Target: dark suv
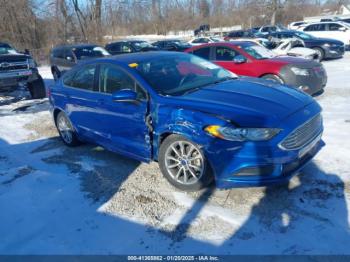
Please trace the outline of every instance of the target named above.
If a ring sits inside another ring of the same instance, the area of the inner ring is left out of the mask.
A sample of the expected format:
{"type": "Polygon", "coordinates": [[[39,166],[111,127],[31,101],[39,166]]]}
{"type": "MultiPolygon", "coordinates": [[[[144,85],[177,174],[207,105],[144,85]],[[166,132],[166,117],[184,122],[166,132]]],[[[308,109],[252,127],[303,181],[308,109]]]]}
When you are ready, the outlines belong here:
{"type": "Polygon", "coordinates": [[[28,89],[30,93],[32,98],[42,98],[46,96],[46,92],[45,87],[43,80],[39,74],[36,63],[32,57],[28,54],[23,54],[17,51],[8,44],[6,43],[0,43],[0,91],[9,91],[15,89],[21,85],[25,85],[28,89]]]}
{"type": "Polygon", "coordinates": [[[148,42],[143,40],[124,40],[126,41],[121,41],[110,43],[105,46],[106,49],[110,54],[115,55],[129,53],[141,52],[150,51],[156,51],[160,49],[152,45],[148,42]]]}
{"type": "Polygon", "coordinates": [[[58,46],[52,49],[50,55],[50,59],[51,71],[55,80],[57,80],[63,73],[71,68],[82,60],[104,57],[110,55],[110,53],[104,49],[104,48],[94,44],[77,44],[73,45],[66,45],[58,46]]]}
{"type": "Polygon", "coordinates": [[[181,52],[186,50],[187,49],[192,47],[192,45],[183,41],[179,39],[168,39],[166,40],[162,40],[152,43],[152,45],[157,47],[162,50],[171,51],[176,51],[181,52]]]}

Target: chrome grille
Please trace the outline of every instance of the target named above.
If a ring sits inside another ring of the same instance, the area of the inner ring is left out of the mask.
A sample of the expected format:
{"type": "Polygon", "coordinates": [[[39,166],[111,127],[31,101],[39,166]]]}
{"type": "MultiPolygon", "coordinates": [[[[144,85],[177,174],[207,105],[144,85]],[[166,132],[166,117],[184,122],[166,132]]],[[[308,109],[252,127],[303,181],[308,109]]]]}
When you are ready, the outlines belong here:
{"type": "Polygon", "coordinates": [[[300,126],[292,132],[280,143],[280,147],[283,149],[288,150],[294,150],[299,149],[306,145],[319,135],[322,131],[322,116],[319,114],[306,122],[300,126]]]}
{"type": "Polygon", "coordinates": [[[0,63],[0,72],[11,72],[11,71],[27,69],[29,68],[27,60],[22,62],[8,62],[10,63],[4,62],[0,63]]]}

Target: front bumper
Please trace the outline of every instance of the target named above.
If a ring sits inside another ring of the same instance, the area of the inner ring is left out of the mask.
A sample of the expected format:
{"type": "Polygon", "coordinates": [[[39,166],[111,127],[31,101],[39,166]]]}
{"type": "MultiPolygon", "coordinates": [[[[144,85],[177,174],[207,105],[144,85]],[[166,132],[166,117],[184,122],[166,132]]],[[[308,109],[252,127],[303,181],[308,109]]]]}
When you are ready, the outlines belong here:
{"type": "Polygon", "coordinates": [[[309,71],[309,75],[307,76],[297,75],[292,72],[289,67],[286,67],[281,70],[280,74],[286,84],[295,88],[297,88],[311,95],[317,94],[318,93],[322,91],[325,87],[327,83],[328,78],[326,72],[323,68],[319,67],[312,68],[308,69],[309,71]]]}
{"type": "MultiPolygon", "coordinates": [[[[317,144],[310,149],[303,157],[299,158],[297,152],[294,156],[288,155],[272,159],[268,160],[267,158],[265,163],[261,162],[261,160],[259,165],[256,164],[252,166],[249,162],[253,159],[244,163],[250,168],[242,168],[237,170],[230,176],[216,180],[216,184],[218,188],[244,187],[261,186],[265,186],[277,184],[281,184],[287,182],[302,169],[305,165],[309,163],[325,144],[321,139],[317,144]],[[259,175],[255,175],[256,170],[258,170],[262,173],[259,175]],[[252,172],[250,175],[246,170],[251,170],[252,172]],[[268,171],[265,174],[264,171],[268,171]],[[241,173],[243,170],[243,174],[241,173]]],[[[254,163],[255,161],[250,162],[254,163]]]]}
{"type": "Polygon", "coordinates": [[[0,72],[0,88],[3,87],[16,86],[20,84],[20,83],[24,83],[31,82],[37,79],[38,79],[38,71],[35,67],[34,69],[29,69],[13,71],[5,72],[0,72]]]}
{"type": "Polygon", "coordinates": [[[343,56],[345,52],[346,48],[347,47],[341,46],[332,46],[330,47],[324,47],[325,53],[325,57],[323,58],[330,59],[335,58],[339,58],[343,56]]]}
{"type": "Polygon", "coordinates": [[[230,141],[219,139],[214,140],[206,147],[204,151],[214,173],[217,187],[223,188],[270,185],[287,181],[309,162],[325,144],[321,139],[323,129],[322,124],[308,135],[313,135],[301,145],[289,150],[284,149],[281,143],[294,132],[316,117],[320,112],[320,108],[318,104],[314,102],[296,112],[285,119],[277,127],[283,130],[272,139],[268,141],[252,142],[254,141],[238,142],[230,141]]]}

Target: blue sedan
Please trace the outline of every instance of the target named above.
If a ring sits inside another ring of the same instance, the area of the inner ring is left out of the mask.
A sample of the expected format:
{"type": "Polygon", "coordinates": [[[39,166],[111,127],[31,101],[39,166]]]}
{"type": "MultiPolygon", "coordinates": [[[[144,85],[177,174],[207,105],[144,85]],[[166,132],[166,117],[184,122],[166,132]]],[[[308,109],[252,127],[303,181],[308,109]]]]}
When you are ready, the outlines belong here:
{"type": "Polygon", "coordinates": [[[61,77],[54,87],[50,90],[50,99],[54,120],[60,136],[67,146],[77,146],[81,141],[97,144],[109,150],[144,162],[157,161],[163,174],[172,185],[183,190],[194,191],[207,186],[215,181],[217,187],[226,188],[241,186],[252,186],[267,185],[286,181],[314,157],[324,144],[321,138],[323,127],[320,106],[312,97],[302,92],[280,84],[253,78],[239,77],[214,64],[193,55],[174,52],[149,52],[140,54],[130,54],[94,60],[78,65],[61,77]]]}

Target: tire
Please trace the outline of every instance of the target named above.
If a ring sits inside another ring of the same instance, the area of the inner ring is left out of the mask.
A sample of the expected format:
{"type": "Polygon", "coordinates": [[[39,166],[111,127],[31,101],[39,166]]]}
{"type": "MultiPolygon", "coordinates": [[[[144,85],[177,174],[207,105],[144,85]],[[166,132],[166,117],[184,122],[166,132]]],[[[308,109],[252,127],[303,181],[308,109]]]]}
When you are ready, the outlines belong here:
{"type": "Polygon", "coordinates": [[[41,76],[39,74],[37,79],[33,81],[28,83],[28,89],[31,95],[31,98],[34,99],[38,99],[45,98],[46,96],[46,91],[44,82],[41,76]]]}
{"type": "Polygon", "coordinates": [[[317,52],[318,58],[318,62],[320,62],[324,60],[325,54],[324,50],[321,48],[316,47],[312,48],[312,49],[317,52]]]}
{"type": "Polygon", "coordinates": [[[260,78],[267,80],[275,82],[282,84],[284,84],[283,78],[282,80],[279,76],[272,74],[268,74],[263,76],[260,78]]]}
{"type": "Polygon", "coordinates": [[[160,147],[158,160],[160,169],[162,173],[169,182],[171,184],[180,190],[189,191],[197,191],[208,186],[213,182],[214,178],[212,170],[203,152],[197,144],[179,135],[169,135],[163,142],[160,147]]]}
{"type": "Polygon", "coordinates": [[[80,141],[78,140],[76,132],[70,121],[63,111],[59,112],[55,120],[56,126],[59,134],[64,144],[65,144],[70,147],[74,147],[79,145],[80,141]]]}
{"type": "Polygon", "coordinates": [[[57,81],[61,75],[61,74],[58,69],[54,68],[52,68],[52,74],[55,82],[56,81],[57,81]]]}

